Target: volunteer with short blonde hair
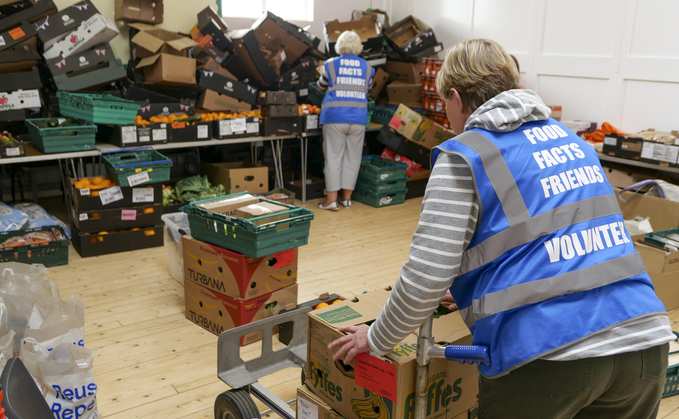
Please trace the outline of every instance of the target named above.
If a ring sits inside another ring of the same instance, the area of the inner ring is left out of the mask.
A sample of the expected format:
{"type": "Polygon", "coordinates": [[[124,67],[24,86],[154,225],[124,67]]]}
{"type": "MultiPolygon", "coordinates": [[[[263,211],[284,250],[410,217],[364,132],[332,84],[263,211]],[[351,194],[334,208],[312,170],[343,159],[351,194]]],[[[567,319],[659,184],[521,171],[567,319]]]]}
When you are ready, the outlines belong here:
{"type": "Polygon", "coordinates": [[[360,38],[354,31],[345,31],[339,36],[334,48],[339,55],[326,61],[320,78],[317,83],[318,89],[325,92],[319,121],[323,126],[323,147],[325,159],[325,178],[327,195],[324,203],[319,203],[319,209],[339,210],[338,197],[339,190],[342,189],[342,205],[348,209],[351,205],[351,196],[355,186],[361,163],[362,151],[368,112],[368,92],[374,71],[366,61],[358,56],[362,51],[363,46],[360,38]]]}
{"type": "Polygon", "coordinates": [[[519,75],[515,63],[502,47],[491,40],[475,39],[462,42],[449,51],[436,81],[438,94],[445,100],[448,118],[457,136],[433,149],[433,168],[423,201],[419,223],[407,261],[384,309],[372,326],[340,328],[349,334],[331,343],[330,348],[340,347],[334,358],[350,362],[357,353],[369,350],[383,356],[417,328],[436,308],[441,300],[454,301],[473,336],[473,344],[489,347],[491,364],[479,366],[479,418],[654,418],[658,412],[668,360],[668,342],[675,340],[665,308],[656,295],[642,260],[626,230],[613,189],[604,176],[595,150],[549,115],[551,111],[533,91],[519,89],[519,75]]]}

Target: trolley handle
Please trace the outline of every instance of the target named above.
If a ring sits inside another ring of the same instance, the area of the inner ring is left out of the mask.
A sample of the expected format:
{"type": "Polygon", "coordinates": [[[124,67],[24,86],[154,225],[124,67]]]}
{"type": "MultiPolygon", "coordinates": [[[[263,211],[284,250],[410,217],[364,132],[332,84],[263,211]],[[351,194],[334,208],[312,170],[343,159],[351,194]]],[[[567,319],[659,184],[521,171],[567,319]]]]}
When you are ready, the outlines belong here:
{"type": "Polygon", "coordinates": [[[450,361],[457,361],[463,364],[467,363],[472,364],[472,363],[489,365],[490,363],[489,349],[487,346],[469,345],[450,345],[445,347],[445,358],[450,361]]]}

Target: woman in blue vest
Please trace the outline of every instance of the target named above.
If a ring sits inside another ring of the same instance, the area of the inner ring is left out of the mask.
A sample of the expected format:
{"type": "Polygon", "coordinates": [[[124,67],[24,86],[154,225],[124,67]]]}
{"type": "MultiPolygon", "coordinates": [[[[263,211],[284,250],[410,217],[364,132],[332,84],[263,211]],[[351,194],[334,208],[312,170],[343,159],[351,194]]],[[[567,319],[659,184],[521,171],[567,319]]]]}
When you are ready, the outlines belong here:
{"type": "Polygon", "coordinates": [[[335,211],[339,210],[338,197],[339,190],[342,190],[342,205],[348,209],[351,205],[351,196],[355,186],[361,163],[363,144],[368,112],[367,108],[369,88],[374,71],[366,61],[358,56],[363,48],[360,37],[354,31],[345,31],[339,36],[334,48],[339,55],[326,61],[320,78],[317,84],[319,90],[325,91],[320,116],[320,122],[323,126],[323,147],[325,158],[325,178],[327,195],[324,203],[319,203],[319,208],[335,211]]]}
{"type": "Polygon", "coordinates": [[[340,348],[334,358],[350,362],[357,353],[370,350],[383,356],[421,324],[443,300],[454,301],[473,336],[473,344],[489,346],[491,364],[479,366],[479,418],[656,418],[668,363],[668,342],[674,340],[669,319],[626,229],[613,189],[603,174],[596,151],[559,122],[550,118],[550,110],[533,91],[519,89],[519,73],[513,60],[501,46],[491,40],[477,39],[462,42],[449,51],[436,81],[438,94],[445,100],[448,119],[458,136],[441,144],[432,153],[434,164],[422,205],[421,215],[406,264],[383,311],[371,326],[342,328],[348,334],[329,345],[340,348]]]}

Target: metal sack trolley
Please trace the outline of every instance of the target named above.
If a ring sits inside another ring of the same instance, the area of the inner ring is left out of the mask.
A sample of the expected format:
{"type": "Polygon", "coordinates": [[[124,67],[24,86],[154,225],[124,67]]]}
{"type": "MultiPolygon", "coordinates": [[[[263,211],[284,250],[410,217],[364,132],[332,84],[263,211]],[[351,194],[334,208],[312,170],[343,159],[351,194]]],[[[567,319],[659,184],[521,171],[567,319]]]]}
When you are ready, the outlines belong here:
{"type": "MultiPolygon", "coordinates": [[[[304,367],[306,362],[308,313],[312,310],[312,305],[303,304],[291,311],[225,331],[218,338],[218,377],[232,388],[216,397],[214,408],[215,419],[246,419],[261,418],[260,413],[251,397],[254,396],[283,418],[296,419],[296,413],[289,405],[268,390],[257,381],[260,377],[291,367],[304,367]],[[262,330],[262,352],[260,357],[245,361],[240,356],[240,341],[242,336],[262,330]],[[287,348],[273,351],[273,330],[275,326],[283,327],[291,332],[291,337],[286,338],[287,348]]],[[[462,363],[490,363],[488,348],[484,346],[465,345],[435,346],[432,334],[433,315],[420,326],[417,347],[417,360],[415,412],[414,419],[422,419],[426,417],[426,404],[428,381],[428,368],[432,358],[444,358],[462,363]]]]}

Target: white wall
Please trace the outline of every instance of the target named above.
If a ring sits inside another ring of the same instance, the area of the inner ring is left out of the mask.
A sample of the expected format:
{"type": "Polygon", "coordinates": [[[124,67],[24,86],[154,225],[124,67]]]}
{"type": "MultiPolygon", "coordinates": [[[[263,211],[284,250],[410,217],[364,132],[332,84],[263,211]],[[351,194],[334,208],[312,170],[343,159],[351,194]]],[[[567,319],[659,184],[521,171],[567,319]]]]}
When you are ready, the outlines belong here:
{"type": "Polygon", "coordinates": [[[387,9],[393,22],[412,14],[429,24],[446,48],[467,38],[489,38],[497,41],[519,59],[523,85],[536,91],[548,105],[563,105],[563,119],[581,119],[601,123],[607,121],[625,132],[637,132],[651,127],[663,131],[679,129],[679,109],[674,102],[679,93],[679,43],[675,42],[676,18],[679,14],[679,3],[669,0],[642,1],[638,0],[515,0],[510,2],[503,0],[388,0],[387,9]]]}

